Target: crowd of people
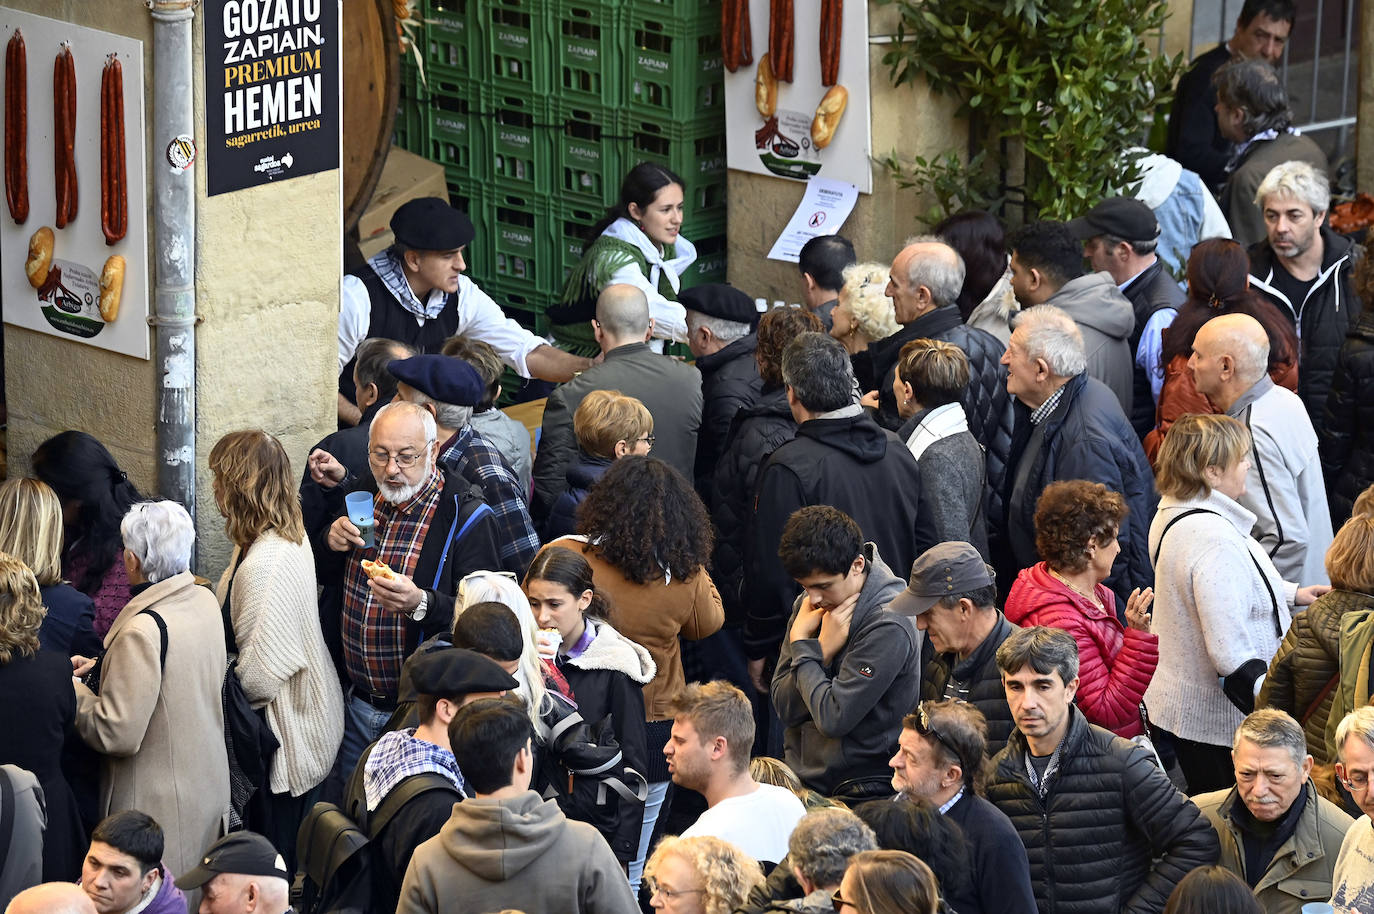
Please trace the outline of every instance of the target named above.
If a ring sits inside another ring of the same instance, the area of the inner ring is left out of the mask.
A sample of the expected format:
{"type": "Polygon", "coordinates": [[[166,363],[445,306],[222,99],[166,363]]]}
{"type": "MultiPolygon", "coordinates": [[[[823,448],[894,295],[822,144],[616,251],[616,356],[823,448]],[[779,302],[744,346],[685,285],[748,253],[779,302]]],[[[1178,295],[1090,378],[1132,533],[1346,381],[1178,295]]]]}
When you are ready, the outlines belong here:
{"type": "Polygon", "coordinates": [[[868,262],[840,235],[816,237],[799,254],[800,306],[757,311],[751,294],[725,284],[682,288],[695,248],[681,235],[684,180],[656,164],[636,165],[571,275],[548,339],[519,326],[463,272],[474,223],[439,198],[408,202],[391,220],[396,242],[346,277],[339,331],[339,430],[297,455],[264,430],[232,431],[212,447],[206,465],[233,554],[215,586],[194,574],[195,525],[183,505],[143,496],[102,443],[78,429],[48,439],[31,455],[34,476],[0,483],[0,902],[9,913],[586,912],[929,914],[1117,914],[1374,910],[1374,445],[1369,438],[1374,262],[1325,224],[1331,198],[1321,150],[1294,131],[1273,66],[1294,19],[1291,0],[1246,0],[1231,41],[1201,58],[1180,85],[1167,156],[1145,156],[1139,194],[1102,199],[1076,219],[1007,228],[991,213],[963,212],[868,262]],[[505,368],[552,383],[536,439],[498,407],[505,368]]]}

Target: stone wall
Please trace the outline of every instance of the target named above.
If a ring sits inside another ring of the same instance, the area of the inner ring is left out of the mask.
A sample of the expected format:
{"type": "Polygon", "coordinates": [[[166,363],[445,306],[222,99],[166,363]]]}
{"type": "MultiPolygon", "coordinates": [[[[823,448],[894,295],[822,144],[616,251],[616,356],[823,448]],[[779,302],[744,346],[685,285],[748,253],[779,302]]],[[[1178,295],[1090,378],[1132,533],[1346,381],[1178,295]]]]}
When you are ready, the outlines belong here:
{"type": "MultiPolygon", "coordinates": [[[[212,445],[227,431],[259,426],[281,438],[299,472],[310,445],[333,429],[337,368],[336,343],[342,229],[340,172],[333,171],[209,198],[205,197],[204,157],[197,163],[196,261],[197,357],[197,524],[200,573],[214,579],[226,565],[230,552],[213,499],[206,463],[212,445]]],[[[154,364],[7,325],[5,343],[11,475],[28,472],[30,453],[45,437],[70,427],[85,430],[100,438],[143,490],[152,493],[155,474],[156,370],[154,364]]],[[[145,111],[152,117],[153,19],[142,3],[129,0],[7,0],[12,7],[134,37],[144,41],[145,111]]],[[[202,25],[194,21],[198,149],[204,150],[202,25]]],[[[162,149],[146,150],[150,170],[163,162],[162,149]]]]}

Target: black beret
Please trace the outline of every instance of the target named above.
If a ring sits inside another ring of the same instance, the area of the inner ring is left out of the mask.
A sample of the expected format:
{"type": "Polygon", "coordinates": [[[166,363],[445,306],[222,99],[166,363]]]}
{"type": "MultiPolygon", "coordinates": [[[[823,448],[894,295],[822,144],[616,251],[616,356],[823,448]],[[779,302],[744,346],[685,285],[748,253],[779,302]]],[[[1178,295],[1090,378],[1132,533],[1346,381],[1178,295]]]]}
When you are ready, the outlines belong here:
{"type": "MultiPolygon", "coordinates": [[[[459,648],[446,648],[413,655],[405,664],[405,671],[416,695],[427,695],[439,697],[453,697],[476,693],[510,691],[518,688],[517,680],[501,668],[494,660],[473,651],[459,648]]],[[[409,696],[401,695],[403,701],[409,696]]]]}
{"type": "Polygon", "coordinates": [[[707,316],[748,325],[752,328],[756,327],[760,316],[752,299],[742,291],[726,283],[711,283],[682,290],[679,295],[679,302],[684,308],[702,313],[707,316]]]}
{"type": "Polygon", "coordinates": [[[485,398],[486,387],[476,369],[463,359],[451,356],[424,354],[401,360],[391,360],[386,368],[398,381],[403,382],[440,403],[462,406],[474,406],[485,398]]]}
{"type": "Polygon", "coordinates": [[[390,226],[397,243],[412,249],[424,251],[451,251],[466,246],[475,237],[475,230],[468,216],[439,197],[425,197],[409,201],[398,208],[391,218],[390,226]]]}

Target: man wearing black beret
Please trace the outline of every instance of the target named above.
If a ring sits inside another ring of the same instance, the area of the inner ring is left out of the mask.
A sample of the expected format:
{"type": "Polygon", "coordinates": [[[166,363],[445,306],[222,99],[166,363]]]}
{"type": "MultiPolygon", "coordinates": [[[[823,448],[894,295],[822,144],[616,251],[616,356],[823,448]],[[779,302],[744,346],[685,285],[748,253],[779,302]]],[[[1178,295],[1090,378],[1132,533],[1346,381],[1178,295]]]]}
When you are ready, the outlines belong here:
{"type": "Polygon", "coordinates": [[[498,545],[503,570],[522,576],[540,546],[518,478],[504,457],[471,426],[472,408],[485,397],[486,386],[476,369],[467,362],[456,357],[440,355],[419,355],[391,362],[388,367],[398,382],[397,398],[421,406],[434,416],[437,427],[440,463],[482,490],[483,497],[496,515],[499,537],[498,545]]]}
{"type": "Polygon", "coordinates": [[[703,414],[698,436],[695,464],[697,491],[710,509],[715,464],[724,451],[731,422],[738,410],[754,403],[763,389],[755,355],[758,341],[756,332],[759,316],[753,301],[748,295],[726,283],[699,285],[681,292],[679,301],[687,311],[688,343],[702,378],[703,414]]]}
{"type": "Polygon", "coordinates": [[[420,725],[387,733],[365,750],[347,786],[346,811],[369,835],[386,863],[380,877],[387,884],[382,894],[390,903],[385,910],[393,910],[407,866],[417,846],[437,834],[450,815],[454,803],[471,795],[451,749],[447,727],[460,707],[481,697],[499,697],[519,684],[493,660],[474,652],[454,647],[414,654],[406,663],[401,678],[413,684],[420,725]]]}
{"type": "Polygon", "coordinates": [[[487,342],[497,350],[503,361],[523,376],[563,382],[590,366],[590,361],[555,348],[505,315],[498,304],[462,273],[466,270],[465,249],[475,236],[475,229],[468,216],[435,196],[408,201],[390,219],[395,243],[343,278],[338,337],[340,379],[339,416],[352,426],[360,416],[353,402],[352,361],[361,340],[378,336],[403,342],[421,352],[438,353],[447,338],[461,333],[487,342]]]}

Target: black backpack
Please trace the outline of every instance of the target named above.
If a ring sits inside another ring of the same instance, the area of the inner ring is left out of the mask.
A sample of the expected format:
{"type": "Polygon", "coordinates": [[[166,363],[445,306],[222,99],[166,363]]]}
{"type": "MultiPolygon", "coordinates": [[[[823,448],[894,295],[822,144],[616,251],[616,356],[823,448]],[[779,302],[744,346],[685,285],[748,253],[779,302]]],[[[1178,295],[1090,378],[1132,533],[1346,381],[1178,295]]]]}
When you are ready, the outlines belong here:
{"type": "Polygon", "coordinates": [[[299,914],[349,914],[356,912],[391,911],[395,909],[397,886],[393,886],[373,841],[400,810],[413,799],[427,792],[441,790],[451,793],[456,801],[463,798],[451,781],[439,774],[423,773],[406,778],[395,787],[363,824],[358,822],[333,803],[317,802],[299,828],[297,840],[298,865],[304,877],[300,904],[293,909],[299,914]]]}

